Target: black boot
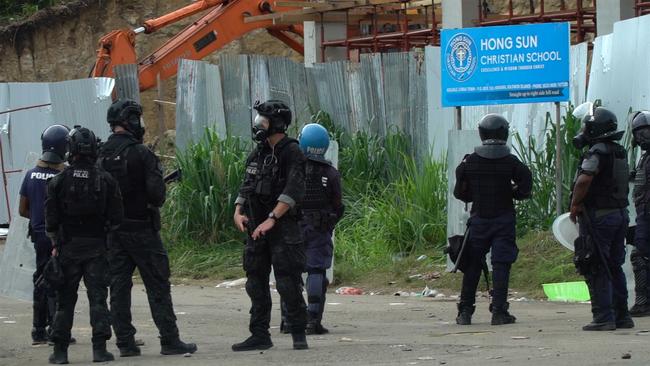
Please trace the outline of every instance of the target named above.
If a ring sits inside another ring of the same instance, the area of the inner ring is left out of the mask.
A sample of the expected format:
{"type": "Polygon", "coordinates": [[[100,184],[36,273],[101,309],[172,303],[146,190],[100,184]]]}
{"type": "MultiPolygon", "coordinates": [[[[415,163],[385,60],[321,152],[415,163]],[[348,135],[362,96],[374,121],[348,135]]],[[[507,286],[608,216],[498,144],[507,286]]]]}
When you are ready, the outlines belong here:
{"type": "Polygon", "coordinates": [[[175,339],[165,340],[161,339],[161,354],[166,355],[173,355],[182,354],[193,353],[197,351],[197,346],[193,343],[185,343],[181,341],[178,337],[174,338],[175,339]]]}
{"type": "Polygon", "coordinates": [[[120,352],[120,357],[133,357],[141,355],[141,351],[136,342],[133,338],[126,341],[117,341],[117,345],[120,352]]]}
{"type": "Polygon", "coordinates": [[[232,345],[232,350],[236,352],[243,351],[261,350],[265,350],[274,346],[269,336],[262,336],[252,335],[241,343],[237,343],[232,345]]]}
{"type": "Polygon", "coordinates": [[[626,304],[617,307],[616,312],[616,328],[625,329],[629,329],[634,328],[635,325],[626,304]]]}
{"type": "Polygon", "coordinates": [[[309,348],[307,343],[306,336],[304,332],[300,332],[302,333],[292,333],[293,345],[293,349],[298,350],[302,350],[307,349],[309,348]]]}
{"type": "Polygon", "coordinates": [[[49,363],[52,364],[68,364],[68,356],[67,351],[68,345],[59,344],[55,344],[53,349],[53,353],[49,356],[49,363]]]}
{"type": "Polygon", "coordinates": [[[32,345],[36,345],[47,344],[48,342],[48,336],[47,332],[45,328],[32,328],[31,334],[32,338],[32,345]]]}
{"type": "Polygon", "coordinates": [[[633,317],[643,317],[650,316],[650,304],[641,304],[635,303],[633,307],[629,310],[630,315],[633,317]]]}
{"type": "Polygon", "coordinates": [[[648,260],[636,249],[632,250],[631,260],[635,283],[635,305],[629,310],[631,317],[642,317],[650,315],[650,302],[648,298],[648,260]]]}
{"type": "Polygon", "coordinates": [[[582,327],[583,332],[584,331],[609,331],[616,330],[616,323],[614,322],[592,322],[582,327]]]}
{"type": "Polygon", "coordinates": [[[496,306],[490,305],[490,310],[492,314],[491,325],[500,325],[511,324],[516,322],[516,317],[512,315],[508,312],[509,307],[509,303],[506,302],[503,306],[496,306]]]}
{"type": "Polygon", "coordinates": [[[458,304],[457,303],[458,313],[458,314],[456,318],[456,323],[459,325],[470,325],[472,316],[475,310],[475,306],[473,305],[469,305],[463,304],[462,302],[458,304]]]}
{"type": "Polygon", "coordinates": [[[322,326],[321,321],[319,314],[311,313],[313,312],[308,312],[308,320],[305,331],[306,335],[323,334],[329,333],[329,330],[322,326]]]}
{"type": "Polygon", "coordinates": [[[112,353],[108,352],[106,348],[106,342],[100,342],[102,343],[93,344],[93,362],[105,362],[114,361],[114,357],[112,353]]]}

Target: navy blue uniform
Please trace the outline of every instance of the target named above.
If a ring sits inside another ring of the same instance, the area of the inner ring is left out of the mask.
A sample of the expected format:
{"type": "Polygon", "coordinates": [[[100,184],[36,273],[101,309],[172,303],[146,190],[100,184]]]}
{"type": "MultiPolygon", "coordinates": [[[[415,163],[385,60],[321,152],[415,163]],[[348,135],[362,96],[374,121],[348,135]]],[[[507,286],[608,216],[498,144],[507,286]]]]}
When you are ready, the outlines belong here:
{"type": "MultiPolygon", "coordinates": [[[[510,269],[519,254],[516,244],[514,199],[520,200],[530,197],[532,186],[532,176],[530,170],[504,147],[494,146],[499,155],[484,157],[476,152],[465,157],[456,170],[456,184],[453,196],[465,202],[472,202],[471,215],[468,223],[469,229],[469,238],[464,256],[465,266],[459,308],[474,308],[475,295],[486,254],[491,250],[491,259],[493,271],[493,301],[490,308],[495,311],[507,311],[507,298],[510,269]]],[[[480,152],[482,148],[493,148],[485,146],[476,149],[480,152]]]]}
{"type": "Polygon", "coordinates": [[[631,261],[633,266],[635,281],[635,303],[631,311],[632,315],[647,315],[650,308],[650,302],[649,298],[650,292],[650,209],[649,205],[650,201],[650,166],[647,165],[650,161],[650,156],[646,150],[642,156],[638,164],[634,178],[634,187],[633,196],[637,214],[636,221],[634,244],[635,248],[632,252],[631,261]]]}
{"type": "Polygon", "coordinates": [[[625,236],[629,222],[627,209],[628,203],[628,175],[627,153],[623,147],[613,142],[603,142],[595,145],[587,152],[580,165],[578,175],[583,174],[590,175],[594,177],[584,201],[586,212],[590,221],[590,225],[579,219],[580,236],[591,240],[596,247],[593,254],[594,260],[590,270],[582,271],[590,290],[593,319],[593,323],[609,323],[623,320],[628,315],[626,278],[622,268],[625,258],[625,236]]]}
{"type": "MultiPolygon", "coordinates": [[[[36,269],[33,276],[34,284],[41,275],[46,264],[51,256],[52,246],[51,240],[46,236],[45,229],[45,215],[44,206],[47,193],[47,180],[59,173],[59,170],[49,168],[46,163],[39,162],[38,166],[26,172],[19,194],[29,201],[30,237],[33,243],[36,255],[36,269]]],[[[46,327],[51,325],[53,320],[56,303],[56,295],[54,291],[34,286],[33,297],[33,334],[42,333],[46,327]]]]}

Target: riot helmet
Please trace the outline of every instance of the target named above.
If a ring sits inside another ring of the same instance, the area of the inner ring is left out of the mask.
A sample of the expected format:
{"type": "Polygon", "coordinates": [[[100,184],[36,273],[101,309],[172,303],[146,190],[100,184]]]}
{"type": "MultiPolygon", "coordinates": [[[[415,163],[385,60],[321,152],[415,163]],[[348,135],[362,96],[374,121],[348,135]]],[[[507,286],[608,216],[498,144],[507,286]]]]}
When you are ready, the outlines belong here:
{"type": "Polygon", "coordinates": [[[114,126],[120,126],[124,128],[132,134],[139,140],[143,139],[145,132],[145,127],[142,118],[143,111],[141,105],[135,101],[130,99],[120,99],[113,103],[109,108],[107,114],[107,121],[113,129],[114,126]]]}
{"type": "Polygon", "coordinates": [[[252,108],[258,112],[253,122],[252,131],[253,139],[256,141],[261,142],[270,136],[276,133],[285,133],[292,120],[292,114],[290,108],[283,102],[279,100],[271,100],[261,103],[257,100],[252,108]]]}
{"type": "Polygon", "coordinates": [[[640,146],[644,150],[650,150],[650,112],[646,111],[639,111],[634,115],[631,126],[633,135],[632,143],[636,146],[640,146]]]}
{"type": "Polygon", "coordinates": [[[94,159],[97,157],[97,139],[94,133],[90,129],[79,126],[74,126],[73,130],[69,133],[67,141],[68,142],[69,160],[70,161],[75,157],[84,157],[94,159]]]}
{"type": "Polygon", "coordinates": [[[312,156],[314,157],[323,158],[328,149],[330,141],[328,132],[322,125],[315,123],[311,123],[304,126],[299,136],[299,144],[304,154],[308,157],[312,156]]]}
{"type": "Polygon", "coordinates": [[[481,120],[478,125],[479,135],[484,146],[485,145],[505,145],[507,141],[509,132],[509,123],[503,116],[496,114],[486,114],[481,120]]]}
{"type": "Polygon", "coordinates": [[[574,146],[579,149],[599,141],[612,140],[612,141],[621,139],[625,131],[617,131],[617,119],[615,114],[609,110],[603,107],[596,107],[593,113],[585,115],[582,119],[582,128],[579,134],[574,137],[573,142],[574,146]]]}
{"type": "Polygon", "coordinates": [[[41,160],[46,163],[57,164],[64,163],[67,151],[67,139],[69,132],[69,128],[62,125],[51,125],[43,131],[41,136],[42,152],[41,160]]]}

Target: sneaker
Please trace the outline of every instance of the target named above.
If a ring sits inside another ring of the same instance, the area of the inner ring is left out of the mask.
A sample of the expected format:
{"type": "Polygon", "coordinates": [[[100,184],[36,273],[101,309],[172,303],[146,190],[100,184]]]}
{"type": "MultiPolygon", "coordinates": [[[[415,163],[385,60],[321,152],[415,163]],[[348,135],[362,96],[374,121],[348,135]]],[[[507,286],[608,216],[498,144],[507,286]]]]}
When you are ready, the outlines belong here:
{"type": "Polygon", "coordinates": [[[267,337],[252,335],[241,343],[237,343],[232,345],[232,350],[236,352],[243,351],[261,350],[265,350],[273,347],[273,343],[271,341],[270,337],[266,336],[267,337]]]}

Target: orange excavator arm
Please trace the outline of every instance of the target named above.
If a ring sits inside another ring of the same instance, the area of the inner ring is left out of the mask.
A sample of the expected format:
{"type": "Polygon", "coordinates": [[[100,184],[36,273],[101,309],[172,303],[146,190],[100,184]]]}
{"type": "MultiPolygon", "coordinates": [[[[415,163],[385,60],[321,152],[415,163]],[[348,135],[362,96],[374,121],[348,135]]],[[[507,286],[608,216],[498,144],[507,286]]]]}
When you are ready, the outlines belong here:
{"type": "Polygon", "coordinates": [[[255,29],[266,29],[272,35],[285,43],[293,49],[302,54],[303,46],[288,34],[292,33],[302,36],[302,26],[292,25],[274,25],[272,19],[246,23],[244,18],[254,16],[299,9],[298,7],[287,7],[275,6],[275,1],[263,0],[203,0],[158,18],[146,21],[143,27],[133,30],[126,29],[114,31],[101,38],[96,63],[90,75],[94,77],[112,77],[114,66],[124,64],[139,64],[139,72],[140,90],[143,91],[156,86],[158,74],[163,81],[177,74],[179,59],[200,60],[234,40],[255,29]],[[138,61],[135,49],[136,36],[141,33],[151,33],[177,21],[206,10],[210,11],[179,33],[150,55],[138,61]]]}

